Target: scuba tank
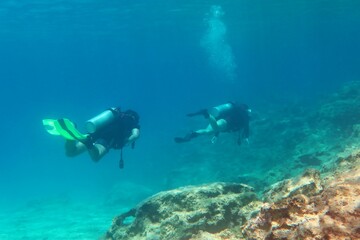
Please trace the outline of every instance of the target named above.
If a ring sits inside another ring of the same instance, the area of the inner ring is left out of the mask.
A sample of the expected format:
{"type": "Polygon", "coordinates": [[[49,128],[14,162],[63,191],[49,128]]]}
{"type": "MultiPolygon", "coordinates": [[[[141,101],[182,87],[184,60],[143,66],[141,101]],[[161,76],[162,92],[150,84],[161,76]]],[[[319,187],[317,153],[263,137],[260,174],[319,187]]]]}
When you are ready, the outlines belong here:
{"type": "Polygon", "coordinates": [[[229,102],[230,103],[227,103],[214,107],[210,109],[209,110],[209,115],[210,113],[213,117],[218,118],[220,115],[221,114],[230,110],[233,108],[233,103],[229,102]]]}
{"type": "Polygon", "coordinates": [[[113,121],[116,117],[119,110],[118,108],[111,108],[107,110],[94,117],[87,121],[86,122],[86,126],[85,124],[86,129],[89,133],[93,133],[107,125],[113,121]]]}

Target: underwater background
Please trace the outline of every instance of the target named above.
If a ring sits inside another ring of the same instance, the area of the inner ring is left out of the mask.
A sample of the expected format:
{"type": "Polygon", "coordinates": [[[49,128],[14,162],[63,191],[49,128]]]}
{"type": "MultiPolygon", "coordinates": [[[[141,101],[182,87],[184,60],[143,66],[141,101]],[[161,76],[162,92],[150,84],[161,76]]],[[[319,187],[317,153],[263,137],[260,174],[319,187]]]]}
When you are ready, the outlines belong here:
{"type": "MultiPolygon", "coordinates": [[[[2,154],[0,164],[0,239],[96,239],[104,233],[110,225],[113,217],[124,209],[130,208],[152,194],[184,185],[208,183],[216,181],[234,181],[236,176],[247,174],[260,174],[282,163],[276,160],[242,158],[244,152],[257,152],[256,143],[239,147],[226,136],[214,146],[207,137],[182,145],[175,144],[172,138],[207,124],[203,119],[186,119],[186,113],[234,100],[248,104],[256,116],[266,112],[276,111],[282,106],[301,102],[303,108],[312,107],[326,95],[331,94],[348,82],[360,79],[360,31],[360,2],[347,0],[317,0],[311,1],[251,0],[177,0],[141,0],[137,1],[63,0],[2,0],[0,4],[0,53],[2,154]],[[50,135],[43,128],[41,119],[67,117],[74,121],[82,132],[86,120],[112,106],[119,106],[123,109],[133,109],[140,114],[141,136],[134,150],[124,149],[125,169],[118,169],[119,151],[112,151],[98,163],[93,163],[87,154],[68,159],[64,153],[64,140],[50,135]]],[[[270,134],[262,145],[270,148],[280,136],[270,134]]]]}

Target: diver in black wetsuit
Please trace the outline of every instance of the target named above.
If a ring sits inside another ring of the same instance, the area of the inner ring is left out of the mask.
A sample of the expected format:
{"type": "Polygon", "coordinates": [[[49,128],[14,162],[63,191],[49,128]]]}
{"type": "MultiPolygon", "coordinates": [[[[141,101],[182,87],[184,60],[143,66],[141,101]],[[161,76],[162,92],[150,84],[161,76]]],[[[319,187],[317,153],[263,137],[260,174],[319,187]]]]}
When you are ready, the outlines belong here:
{"type": "MultiPolygon", "coordinates": [[[[85,141],[66,140],[65,147],[66,155],[70,157],[76,156],[86,151],[88,151],[93,161],[97,162],[111,149],[122,149],[125,145],[130,145],[134,148],[135,141],[140,137],[139,115],[134,110],[128,110],[123,112],[118,108],[111,108],[97,116],[88,121],[90,124],[90,129],[87,129],[90,133],[85,141]]],[[[123,167],[122,157],[121,155],[120,168],[123,167]]]]}
{"type": "Polygon", "coordinates": [[[186,115],[190,117],[201,115],[208,119],[210,123],[206,128],[193,131],[189,133],[184,137],[175,137],[175,143],[182,143],[187,142],[196,137],[200,135],[214,135],[211,141],[215,143],[220,132],[238,132],[239,134],[237,142],[240,146],[243,138],[248,143],[249,133],[249,125],[250,115],[251,109],[245,104],[238,104],[233,102],[230,102],[214,107],[210,109],[203,109],[197,112],[188,114],[186,115]]]}

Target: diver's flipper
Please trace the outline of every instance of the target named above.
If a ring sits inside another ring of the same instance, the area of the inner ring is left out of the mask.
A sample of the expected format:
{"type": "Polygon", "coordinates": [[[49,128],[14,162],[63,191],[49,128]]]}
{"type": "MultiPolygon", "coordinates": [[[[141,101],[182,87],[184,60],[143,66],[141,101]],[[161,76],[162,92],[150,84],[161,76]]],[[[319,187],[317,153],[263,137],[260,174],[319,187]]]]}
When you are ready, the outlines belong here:
{"type": "Polygon", "coordinates": [[[42,121],[43,125],[45,128],[45,129],[49,134],[54,135],[60,135],[59,131],[56,128],[56,121],[58,120],[50,119],[43,119],[42,121]]]}
{"type": "Polygon", "coordinates": [[[48,133],[52,135],[59,135],[69,140],[78,140],[78,141],[82,142],[87,140],[88,134],[83,134],[79,132],[76,128],[74,123],[69,120],[69,119],[64,118],[56,120],[52,119],[45,119],[43,120],[43,124],[48,133]]]}
{"type": "Polygon", "coordinates": [[[197,137],[198,135],[198,133],[197,133],[193,131],[194,132],[192,132],[188,134],[184,137],[183,138],[181,137],[175,137],[174,140],[176,143],[182,143],[190,141],[191,139],[197,137]]]}

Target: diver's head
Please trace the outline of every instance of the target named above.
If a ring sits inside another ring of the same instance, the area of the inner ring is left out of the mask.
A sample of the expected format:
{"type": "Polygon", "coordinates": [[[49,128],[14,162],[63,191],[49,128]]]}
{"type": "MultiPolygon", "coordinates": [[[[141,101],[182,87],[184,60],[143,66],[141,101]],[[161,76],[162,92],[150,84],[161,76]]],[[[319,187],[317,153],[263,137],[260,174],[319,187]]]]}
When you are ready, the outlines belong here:
{"type": "Polygon", "coordinates": [[[131,116],[134,120],[138,122],[140,117],[139,118],[139,114],[136,112],[132,110],[128,110],[124,112],[126,115],[131,116]]]}

